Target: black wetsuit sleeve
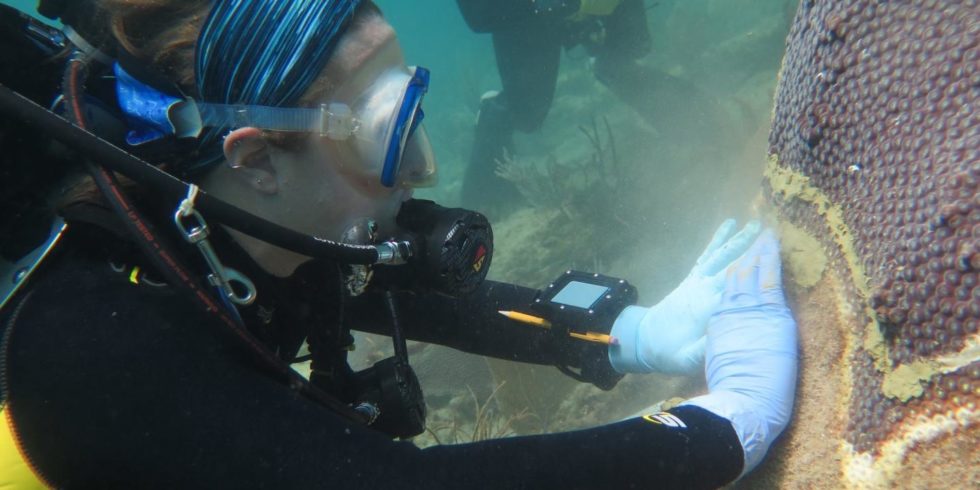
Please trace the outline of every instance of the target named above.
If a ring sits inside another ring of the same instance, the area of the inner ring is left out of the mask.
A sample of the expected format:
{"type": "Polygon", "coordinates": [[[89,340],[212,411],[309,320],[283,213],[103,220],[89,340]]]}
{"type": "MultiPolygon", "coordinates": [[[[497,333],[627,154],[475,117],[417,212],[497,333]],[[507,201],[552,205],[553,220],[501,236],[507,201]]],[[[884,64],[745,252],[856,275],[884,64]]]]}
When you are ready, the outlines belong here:
{"type": "Polygon", "coordinates": [[[577,11],[581,0],[457,0],[461,13],[472,30],[479,33],[488,33],[520,28],[529,21],[535,21],[548,20],[561,21],[577,11]]]}
{"type": "MultiPolygon", "coordinates": [[[[474,292],[468,295],[453,297],[432,293],[428,294],[398,293],[396,302],[401,323],[409,339],[443,345],[470,353],[528,363],[580,367],[584,359],[594,359],[608,364],[608,348],[603,345],[579,340],[558,338],[548,330],[511,320],[498,313],[502,310],[527,311],[535,298],[536,290],[516,285],[487,280],[474,292]]],[[[391,316],[380,293],[372,293],[352,299],[345,307],[349,325],[352,329],[387,335],[391,334],[391,316]]]]}
{"type": "Polygon", "coordinates": [[[69,264],[36,280],[29,294],[16,302],[16,314],[0,323],[4,327],[0,372],[7,397],[6,406],[23,446],[42,475],[57,488],[385,488],[554,489],[599,488],[714,488],[735,479],[742,467],[742,451],[730,422],[694,406],[673,409],[674,419],[634,419],[588,430],[419,449],[407,442],[396,442],[366,427],[351,424],[258,369],[194,307],[168,288],[133,284],[101,262],[69,264]]]}

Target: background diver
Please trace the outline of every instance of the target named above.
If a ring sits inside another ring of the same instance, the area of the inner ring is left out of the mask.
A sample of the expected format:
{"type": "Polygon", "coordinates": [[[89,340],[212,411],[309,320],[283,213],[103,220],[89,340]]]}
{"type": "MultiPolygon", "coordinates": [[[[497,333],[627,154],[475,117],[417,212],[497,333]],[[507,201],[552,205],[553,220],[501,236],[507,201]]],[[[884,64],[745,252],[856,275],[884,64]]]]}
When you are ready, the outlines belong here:
{"type": "Polygon", "coordinates": [[[106,0],[97,2],[43,1],[41,11],[71,26],[62,34],[3,6],[2,151],[6,179],[20,178],[27,157],[43,170],[86,167],[89,173],[56,208],[67,227],[50,239],[35,236],[36,226],[3,237],[4,261],[17,262],[30,242],[51,250],[36,269],[5,296],[1,312],[0,486],[111,487],[545,488],[720,487],[756,467],[790,419],[796,380],[796,328],[782,293],[778,242],[755,222],[736,232],[733,220],[723,223],[685,281],[653,308],[635,306],[636,291],[623,280],[571,271],[543,291],[483,280],[492,255],[492,234],[481,214],[410,199],[411,189],[434,181],[435,166],[420,118],[428,72],[406,66],[393,30],[370,1],[234,0],[106,0]],[[710,393],[669,409],[582,431],[422,448],[392,439],[420,433],[426,409],[405,356],[405,337],[518,361],[557,365],[573,376],[609,390],[625,372],[692,373],[704,367],[710,393]],[[347,364],[352,328],[394,336],[396,356],[358,373],[347,364]],[[552,329],[532,328],[498,314],[500,310],[531,312],[552,323],[552,329]],[[288,368],[308,342],[313,372],[309,383],[288,368]],[[103,139],[125,147],[168,173],[110,147],[103,139]],[[11,89],[59,112],[73,127],[11,89]],[[582,318],[596,320],[588,332],[578,331],[582,318]]]}
{"type": "Polygon", "coordinates": [[[515,131],[534,132],[542,126],[552,104],[558,79],[562,50],[582,45],[592,59],[592,68],[597,79],[646,121],[666,134],[669,140],[686,140],[693,134],[710,134],[715,139],[723,136],[715,119],[717,110],[708,95],[695,89],[691,84],[639,61],[651,51],[651,37],[647,20],[648,8],[643,0],[456,0],[467,23],[475,32],[491,34],[502,90],[488,92],[482,98],[471,152],[462,187],[462,203],[475,209],[506,210],[523,200],[513,183],[496,175],[497,164],[515,153],[513,135],[515,131]]]}

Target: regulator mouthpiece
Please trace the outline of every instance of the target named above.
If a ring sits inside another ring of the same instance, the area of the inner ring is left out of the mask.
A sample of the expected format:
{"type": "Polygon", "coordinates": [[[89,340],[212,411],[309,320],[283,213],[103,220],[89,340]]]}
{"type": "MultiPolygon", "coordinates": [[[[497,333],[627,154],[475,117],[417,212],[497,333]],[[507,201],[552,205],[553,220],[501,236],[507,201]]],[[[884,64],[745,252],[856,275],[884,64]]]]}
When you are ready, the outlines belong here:
{"type": "Polygon", "coordinates": [[[478,288],[485,279],[492,259],[493,237],[491,225],[485,216],[476,212],[458,208],[446,208],[431,201],[412,199],[403,204],[396,219],[397,226],[409,233],[407,237],[393,240],[376,245],[379,253],[379,264],[409,264],[399,270],[377,270],[383,283],[388,287],[433,289],[439,292],[452,295],[468,293],[478,288]]]}

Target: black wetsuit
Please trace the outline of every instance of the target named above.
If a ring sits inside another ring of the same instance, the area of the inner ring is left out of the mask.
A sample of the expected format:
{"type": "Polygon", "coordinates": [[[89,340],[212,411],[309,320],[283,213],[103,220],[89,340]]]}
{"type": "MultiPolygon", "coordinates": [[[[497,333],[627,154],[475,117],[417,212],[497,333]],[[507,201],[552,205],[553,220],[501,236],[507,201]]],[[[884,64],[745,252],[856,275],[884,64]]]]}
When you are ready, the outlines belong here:
{"type": "MultiPolygon", "coordinates": [[[[496,488],[710,488],[732,481],[742,469],[742,449],[730,422],[695,406],[670,410],[687,428],[635,419],[587,430],[420,449],[344,419],[300,394],[262,369],[205,314],[172,287],[130,273],[140,258],[125,241],[102,229],[75,222],[60,247],[2,313],[0,359],[1,406],[8,411],[28,457],[44,478],[58,488],[496,488]]],[[[537,330],[512,324],[494,311],[526,302],[534,291],[489,281],[475,295],[465,298],[434,296],[399,296],[402,320],[409,337],[453,346],[476,353],[547,364],[575,362],[584,353],[556,347],[537,330]]],[[[286,320],[302,316],[296,311],[323,310],[326,317],[338,312],[337,304],[320,296],[321,307],[293,294],[288,283],[260,282],[260,295],[285,298],[271,318],[246,309],[245,322],[285,358],[292,356],[295,334],[286,320]]],[[[357,329],[386,332],[387,318],[376,296],[369,295],[347,303],[343,316],[357,329]]]]}
{"type": "Polygon", "coordinates": [[[624,0],[611,16],[576,22],[567,20],[560,14],[538,13],[529,0],[456,0],[471,28],[477,33],[491,33],[502,85],[501,102],[509,107],[516,130],[533,131],[541,126],[551,106],[556,84],[562,48],[583,44],[592,55],[596,56],[597,75],[602,81],[650,51],[651,42],[643,0],[624,0]]]}

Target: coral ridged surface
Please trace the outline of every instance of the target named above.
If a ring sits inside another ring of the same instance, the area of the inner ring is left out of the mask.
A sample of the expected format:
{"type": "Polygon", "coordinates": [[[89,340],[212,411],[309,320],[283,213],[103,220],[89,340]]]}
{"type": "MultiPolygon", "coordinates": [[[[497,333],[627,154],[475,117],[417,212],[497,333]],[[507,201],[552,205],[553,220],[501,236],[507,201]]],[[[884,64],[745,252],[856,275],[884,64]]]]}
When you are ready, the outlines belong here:
{"type": "MultiPolygon", "coordinates": [[[[980,390],[980,194],[980,0],[941,1],[803,0],[789,35],[770,137],[770,164],[766,175],[765,194],[782,219],[819,240],[829,259],[829,272],[840,277],[840,315],[847,319],[846,346],[839,373],[846,422],[839,429],[842,475],[854,486],[917,485],[915,481],[896,481],[903,465],[921,451],[938,451],[937,440],[976,438],[980,390]]],[[[979,441],[969,454],[958,455],[967,482],[976,477],[979,441]]]]}

